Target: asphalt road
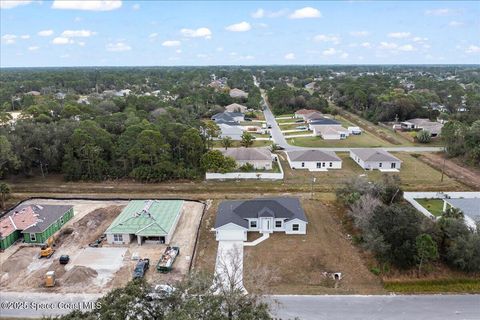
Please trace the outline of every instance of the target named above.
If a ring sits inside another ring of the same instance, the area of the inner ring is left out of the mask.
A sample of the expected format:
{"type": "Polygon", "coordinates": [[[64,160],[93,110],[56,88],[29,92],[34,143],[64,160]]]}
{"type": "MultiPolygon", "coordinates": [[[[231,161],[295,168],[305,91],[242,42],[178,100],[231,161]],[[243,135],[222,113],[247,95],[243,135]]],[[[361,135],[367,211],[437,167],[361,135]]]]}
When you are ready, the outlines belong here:
{"type": "Polygon", "coordinates": [[[447,320],[451,319],[474,320],[480,320],[480,295],[402,295],[380,296],[343,296],[272,296],[278,303],[271,303],[274,310],[273,315],[281,319],[292,319],[296,317],[302,320],[357,320],[447,320]]]}
{"type": "MultiPolygon", "coordinates": [[[[264,94],[262,96],[264,103],[266,107],[263,112],[265,117],[266,122],[272,126],[271,130],[271,134],[274,142],[278,145],[282,147],[287,151],[298,150],[310,150],[314,149],[321,150],[327,150],[337,152],[347,152],[351,149],[356,149],[354,148],[343,148],[339,147],[319,148],[313,148],[305,147],[293,146],[288,143],[283,135],[279,126],[275,119],[275,117],[271,111],[268,104],[266,102],[264,94]]],[[[434,152],[443,151],[443,147],[380,147],[377,149],[382,149],[386,151],[399,152],[434,152]]]]}

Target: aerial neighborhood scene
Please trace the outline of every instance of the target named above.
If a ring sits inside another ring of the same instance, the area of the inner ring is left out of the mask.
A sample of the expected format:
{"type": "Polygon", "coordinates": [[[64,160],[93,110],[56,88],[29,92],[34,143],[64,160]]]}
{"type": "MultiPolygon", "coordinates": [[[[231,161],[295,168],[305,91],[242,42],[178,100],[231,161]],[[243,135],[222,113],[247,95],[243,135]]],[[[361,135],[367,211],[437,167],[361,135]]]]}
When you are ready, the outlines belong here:
{"type": "Polygon", "coordinates": [[[480,319],[480,20],[480,7],[477,1],[98,1],[51,0],[47,1],[0,0],[0,319],[122,320],[127,319],[224,320],[480,319]]]}

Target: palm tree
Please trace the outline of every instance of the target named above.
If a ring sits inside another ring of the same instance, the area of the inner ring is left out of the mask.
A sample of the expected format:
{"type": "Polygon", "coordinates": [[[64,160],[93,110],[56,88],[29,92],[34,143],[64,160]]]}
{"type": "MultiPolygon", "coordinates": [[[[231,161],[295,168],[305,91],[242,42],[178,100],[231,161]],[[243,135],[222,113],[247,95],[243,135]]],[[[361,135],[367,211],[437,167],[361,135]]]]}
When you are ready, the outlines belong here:
{"type": "Polygon", "coordinates": [[[221,144],[225,149],[226,151],[230,146],[231,148],[233,144],[232,139],[232,138],[227,136],[225,137],[221,140],[221,144]]]}
{"type": "Polygon", "coordinates": [[[0,194],[2,209],[5,209],[5,202],[7,198],[11,191],[9,186],[5,183],[1,183],[0,186],[0,194]]]}
{"type": "Polygon", "coordinates": [[[449,207],[442,215],[442,217],[446,218],[463,219],[464,215],[462,211],[460,209],[452,207],[449,207]]]}

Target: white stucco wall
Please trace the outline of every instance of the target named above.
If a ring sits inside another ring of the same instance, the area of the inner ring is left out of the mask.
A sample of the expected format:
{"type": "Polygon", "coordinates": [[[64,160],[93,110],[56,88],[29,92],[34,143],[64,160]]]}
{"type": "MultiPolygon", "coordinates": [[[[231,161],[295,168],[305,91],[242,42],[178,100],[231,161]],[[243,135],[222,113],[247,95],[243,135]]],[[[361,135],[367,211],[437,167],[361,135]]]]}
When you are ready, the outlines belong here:
{"type": "Polygon", "coordinates": [[[294,169],[306,169],[310,171],[320,171],[323,169],[327,170],[334,169],[341,169],[342,165],[342,161],[318,161],[322,164],[322,168],[317,168],[317,161],[306,161],[304,162],[305,166],[303,168],[302,166],[302,162],[300,161],[292,161],[287,157],[291,168],[294,169]],[[325,162],[325,166],[323,166],[323,162],[324,164],[325,162]],[[329,166],[331,162],[332,166],[329,166]]]}
{"type": "Polygon", "coordinates": [[[123,241],[114,241],[114,234],[107,234],[107,243],[112,244],[128,244],[131,242],[131,238],[130,234],[122,234],[123,238],[123,241]]]}
{"type": "Polygon", "coordinates": [[[395,169],[400,169],[401,167],[401,161],[371,161],[365,162],[357,156],[351,150],[350,153],[350,158],[351,158],[359,165],[363,168],[367,170],[379,169],[380,167],[380,163],[382,163],[381,169],[390,169],[391,167],[391,163],[395,163],[396,164],[395,169]]]}
{"type": "Polygon", "coordinates": [[[303,221],[298,219],[293,219],[295,220],[287,221],[285,224],[285,233],[288,234],[306,234],[306,229],[307,223],[303,221]],[[293,226],[294,224],[298,224],[299,226],[299,230],[297,231],[293,231],[293,226]]]}
{"type": "Polygon", "coordinates": [[[217,229],[216,232],[216,240],[218,241],[222,241],[226,240],[231,241],[247,241],[247,231],[246,229],[224,228],[222,226],[222,229],[217,229]]]}

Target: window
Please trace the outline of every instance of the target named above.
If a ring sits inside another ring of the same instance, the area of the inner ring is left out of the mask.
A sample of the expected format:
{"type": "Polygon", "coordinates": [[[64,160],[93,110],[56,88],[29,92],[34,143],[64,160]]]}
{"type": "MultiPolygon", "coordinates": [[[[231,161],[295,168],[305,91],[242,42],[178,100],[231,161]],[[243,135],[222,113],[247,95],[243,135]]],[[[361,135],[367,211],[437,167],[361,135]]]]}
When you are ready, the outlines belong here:
{"type": "Polygon", "coordinates": [[[317,162],[316,165],[317,168],[321,168],[321,163],[319,162],[317,162]]]}
{"type": "Polygon", "coordinates": [[[253,228],[257,228],[257,221],[250,221],[250,227],[253,228]]]}
{"type": "Polygon", "coordinates": [[[323,162],[322,165],[322,167],[325,167],[325,162],[323,162]]]}
{"type": "Polygon", "coordinates": [[[62,216],[60,219],[60,224],[63,225],[64,223],[64,219],[62,216]]]}
{"type": "Polygon", "coordinates": [[[299,224],[293,224],[292,226],[292,230],[295,231],[299,231],[299,224]]]}
{"type": "Polygon", "coordinates": [[[332,167],[333,165],[333,163],[331,161],[329,164],[329,167],[332,167]]]}
{"type": "Polygon", "coordinates": [[[34,233],[30,233],[30,239],[32,242],[36,242],[36,234],[34,233]]]}
{"type": "Polygon", "coordinates": [[[114,241],[117,242],[123,242],[123,235],[121,234],[114,234],[113,237],[114,237],[114,241]]]}
{"type": "Polygon", "coordinates": [[[276,221],[275,224],[276,229],[277,228],[281,228],[282,226],[282,221],[276,221]]]}
{"type": "Polygon", "coordinates": [[[391,168],[394,169],[396,168],[396,163],[391,163],[391,168]]]}
{"type": "Polygon", "coordinates": [[[379,163],[379,167],[381,168],[382,167],[382,163],[379,163]]]}
{"type": "Polygon", "coordinates": [[[303,168],[305,167],[305,163],[303,161],[301,164],[302,169],[303,168]]]}

